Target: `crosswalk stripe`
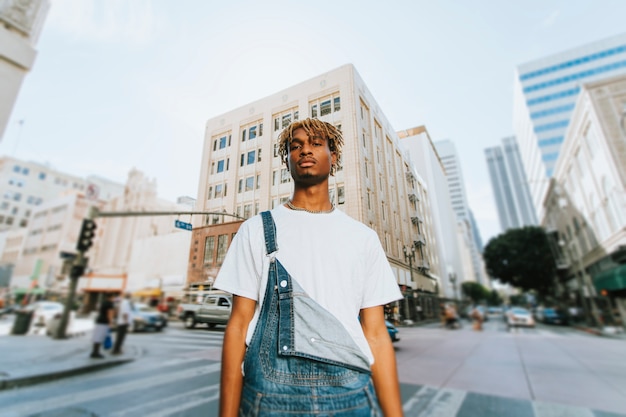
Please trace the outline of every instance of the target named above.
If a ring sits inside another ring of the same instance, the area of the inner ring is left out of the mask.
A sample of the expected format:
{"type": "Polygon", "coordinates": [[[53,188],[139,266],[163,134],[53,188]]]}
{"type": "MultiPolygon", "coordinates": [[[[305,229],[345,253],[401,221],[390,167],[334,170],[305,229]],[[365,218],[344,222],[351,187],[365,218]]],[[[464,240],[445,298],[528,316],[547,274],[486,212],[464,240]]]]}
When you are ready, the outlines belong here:
{"type": "MultiPolygon", "coordinates": [[[[198,401],[198,399],[192,400],[187,399],[191,397],[200,395],[202,402],[211,402],[206,400],[210,398],[212,399],[219,398],[219,385],[216,384],[186,392],[174,395],[155,401],[150,401],[149,405],[144,404],[140,404],[136,406],[123,409],[109,415],[109,417],[120,417],[141,415],[146,417],[149,416],[167,416],[173,413],[173,412],[182,411],[180,404],[178,406],[165,409],[162,407],[169,403],[176,401],[185,400],[183,405],[186,408],[191,408],[187,405],[198,401]],[[150,414],[147,408],[158,409],[155,413],[150,414]],[[208,397],[207,396],[210,392],[212,395],[208,397]]],[[[197,403],[192,406],[198,405],[197,403]]]]}
{"type": "Polygon", "coordinates": [[[466,396],[466,392],[452,389],[439,389],[432,387],[424,386],[413,395],[409,400],[404,403],[403,408],[405,415],[410,416],[431,417],[447,417],[456,415],[466,396]]]}
{"type": "Polygon", "coordinates": [[[219,389],[215,389],[214,393],[208,397],[200,398],[195,400],[187,401],[185,403],[172,407],[165,409],[159,410],[158,412],[154,413],[147,414],[146,417],[166,417],[174,415],[179,415],[178,413],[205,403],[208,403],[219,399],[219,389]]]}
{"type": "Polygon", "coordinates": [[[97,388],[55,397],[35,402],[30,402],[7,407],[3,408],[2,413],[3,417],[14,416],[22,416],[28,413],[32,413],[40,411],[52,410],[58,408],[91,401],[113,396],[168,383],[179,380],[217,372],[220,371],[221,363],[214,363],[212,364],[158,375],[154,375],[110,386],[97,388]]]}
{"type": "Polygon", "coordinates": [[[540,402],[533,402],[534,417],[595,417],[595,414],[590,409],[573,406],[540,402]]]}

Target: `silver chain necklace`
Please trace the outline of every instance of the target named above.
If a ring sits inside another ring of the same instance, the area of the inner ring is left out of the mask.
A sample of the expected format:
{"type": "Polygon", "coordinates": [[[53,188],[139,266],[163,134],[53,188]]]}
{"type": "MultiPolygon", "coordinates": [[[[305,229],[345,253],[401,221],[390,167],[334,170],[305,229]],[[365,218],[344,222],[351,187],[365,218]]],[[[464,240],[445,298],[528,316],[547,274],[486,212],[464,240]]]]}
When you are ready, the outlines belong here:
{"type": "Polygon", "coordinates": [[[292,204],[291,200],[287,200],[286,205],[291,209],[297,211],[304,211],[313,214],[327,214],[333,212],[335,208],[334,203],[331,208],[332,209],[324,210],[310,210],[308,209],[295,206],[292,204]]]}

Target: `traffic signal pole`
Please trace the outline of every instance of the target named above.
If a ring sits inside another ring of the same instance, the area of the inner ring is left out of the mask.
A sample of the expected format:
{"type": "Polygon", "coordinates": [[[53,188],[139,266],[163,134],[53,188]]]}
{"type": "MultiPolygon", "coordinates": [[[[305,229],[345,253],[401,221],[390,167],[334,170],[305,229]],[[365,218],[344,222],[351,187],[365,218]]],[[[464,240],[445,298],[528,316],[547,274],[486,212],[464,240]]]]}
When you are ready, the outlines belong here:
{"type": "Polygon", "coordinates": [[[88,258],[84,255],[92,245],[95,234],[96,224],[94,219],[98,217],[118,217],[141,216],[186,215],[206,215],[226,217],[233,217],[242,220],[246,219],[237,215],[223,212],[179,211],[162,211],[158,212],[144,211],[135,212],[131,211],[123,212],[101,212],[96,206],[91,206],[87,216],[83,221],[76,248],[77,252],[66,258],[65,262],[69,263],[70,269],[69,277],[70,281],[65,307],[62,314],[59,326],[54,336],[57,340],[66,338],[66,331],[69,320],[69,316],[73,305],[79,278],[83,275],[88,265],[88,258]]]}
{"type": "Polygon", "coordinates": [[[77,252],[75,257],[66,259],[66,262],[70,263],[70,271],[69,276],[70,280],[69,287],[64,309],[55,336],[56,339],[62,339],[66,338],[66,333],[70,313],[72,310],[78,282],[79,279],[84,273],[88,263],[88,259],[85,255],[86,251],[91,247],[93,239],[95,235],[96,224],[93,220],[96,210],[92,207],[89,211],[87,217],[83,221],[76,248],[77,252]]]}

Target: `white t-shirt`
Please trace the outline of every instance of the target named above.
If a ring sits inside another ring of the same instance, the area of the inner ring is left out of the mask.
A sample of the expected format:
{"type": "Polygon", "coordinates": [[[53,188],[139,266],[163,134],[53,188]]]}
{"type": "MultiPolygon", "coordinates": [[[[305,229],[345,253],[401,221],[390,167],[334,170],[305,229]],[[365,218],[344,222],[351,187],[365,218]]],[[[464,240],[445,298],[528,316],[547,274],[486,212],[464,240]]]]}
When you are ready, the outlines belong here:
{"type": "MultiPolygon", "coordinates": [[[[276,226],[277,258],[290,274],[314,300],[340,320],[359,347],[373,364],[373,356],[358,320],[359,311],[364,308],[382,305],[403,298],[376,232],[337,209],[327,214],[313,214],[303,211],[293,211],[281,205],[271,211],[276,226]]],[[[248,329],[246,343],[250,343],[264,297],[270,260],[266,255],[262,221],[261,215],[257,215],[243,223],[232,242],[214,285],[216,288],[257,301],[257,309],[248,329]]]]}
{"type": "Polygon", "coordinates": [[[123,298],[120,302],[118,310],[117,320],[117,324],[120,325],[130,324],[132,321],[132,312],[130,300],[123,298]],[[124,319],[124,314],[127,314],[127,320],[124,319]]]}

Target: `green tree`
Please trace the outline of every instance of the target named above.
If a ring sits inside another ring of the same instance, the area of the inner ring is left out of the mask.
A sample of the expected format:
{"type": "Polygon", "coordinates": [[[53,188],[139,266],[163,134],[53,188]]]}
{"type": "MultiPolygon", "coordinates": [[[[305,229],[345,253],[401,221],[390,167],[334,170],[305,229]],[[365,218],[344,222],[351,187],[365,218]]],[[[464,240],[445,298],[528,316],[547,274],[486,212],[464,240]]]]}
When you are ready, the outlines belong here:
{"type": "Polygon", "coordinates": [[[493,306],[498,306],[502,304],[502,299],[500,295],[496,290],[492,290],[489,294],[488,299],[487,297],[488,305],[493,306]]]}
{"type": "Polygon", "coordinates": [[[556,270],[554,257],[551,251],[547,234],[543,228],[535,226],[528,226],[517,229],[511,229],[489,241],[483,252],[483,257],[487,271],[491,277],[495,278],[503,283],[507,283],[514,287],[527,291],[535,290],[540,296],[547,296],[553,292],[556,270]]]}
{"type": "Polygon", "coordinates": [[[485,300],[489,299],[490,292],[485,287],[480,284],[475,282],[468,281],[461,284],[462,290],[464,295],[471,299],[474,303],[478,303],[485,300]]]}

